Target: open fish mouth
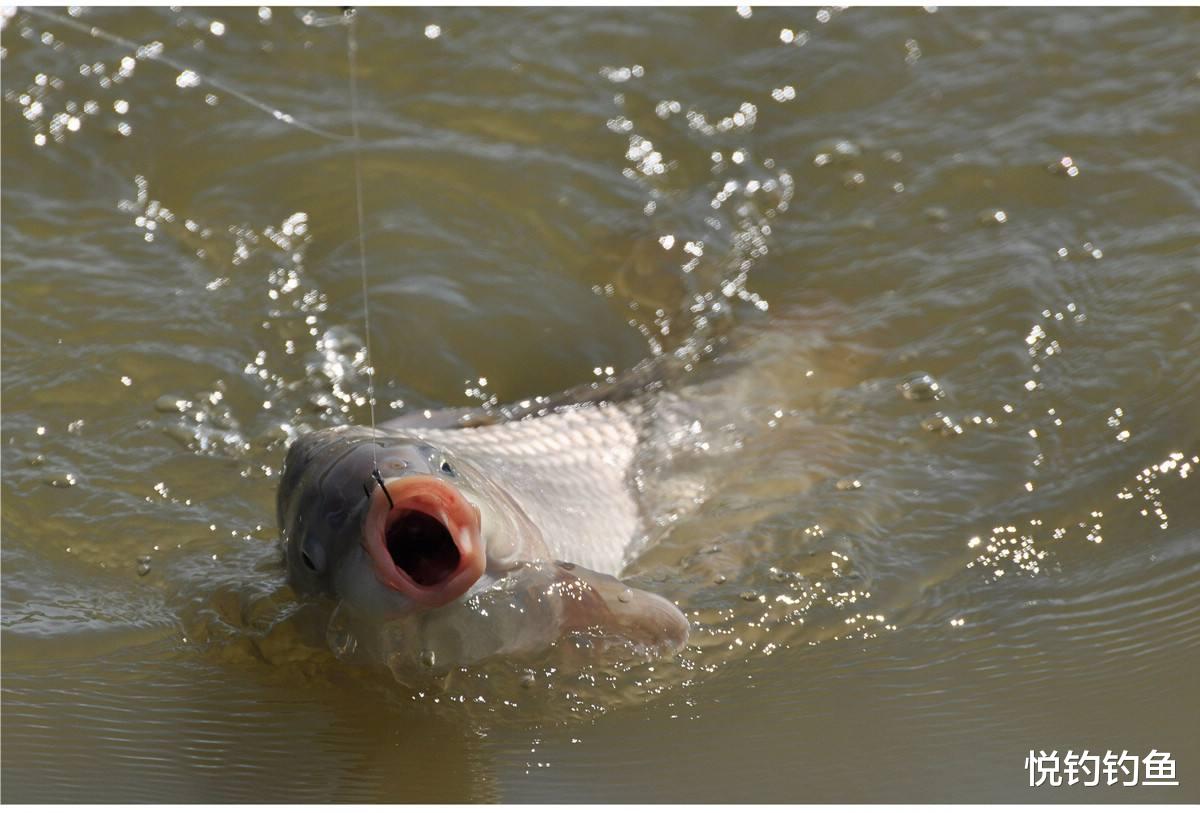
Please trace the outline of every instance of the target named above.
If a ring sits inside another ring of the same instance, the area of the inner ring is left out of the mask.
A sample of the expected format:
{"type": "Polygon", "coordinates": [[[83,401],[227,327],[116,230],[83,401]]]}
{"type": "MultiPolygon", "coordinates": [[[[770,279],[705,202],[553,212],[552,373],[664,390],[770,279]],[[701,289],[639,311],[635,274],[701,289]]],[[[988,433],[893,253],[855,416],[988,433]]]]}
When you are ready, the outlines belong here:
{"type": "Polygon", "coordinates": [[[442,606],[462,596],[483,574],[487,562],[481,543],[480,513],[455,486],[437,477],[412,475],[387,480],[373,491],[371,506],[364,524],[362,543],[370,557],[376,577],[385,585],[425,607],[442,606]]]}

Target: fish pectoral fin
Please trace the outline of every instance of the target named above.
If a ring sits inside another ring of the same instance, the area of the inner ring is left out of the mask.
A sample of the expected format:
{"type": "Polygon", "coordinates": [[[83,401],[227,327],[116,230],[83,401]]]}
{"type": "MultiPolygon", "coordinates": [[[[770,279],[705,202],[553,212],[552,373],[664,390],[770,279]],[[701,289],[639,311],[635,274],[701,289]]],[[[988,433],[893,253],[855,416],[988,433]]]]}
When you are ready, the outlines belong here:
{"type": "Polygon", "coordinates": [[[558,578],[556,590],[562,602],[564,628],[568,631],[610,639],[615,638],[628,643],[643,654],[654,656],[669,654],[682,649],[688,640],[689,625],[685,616],[674,604],[662,596],[630,586],[612,576],[587,569],[569,562],[557,562],[558,578]]]}

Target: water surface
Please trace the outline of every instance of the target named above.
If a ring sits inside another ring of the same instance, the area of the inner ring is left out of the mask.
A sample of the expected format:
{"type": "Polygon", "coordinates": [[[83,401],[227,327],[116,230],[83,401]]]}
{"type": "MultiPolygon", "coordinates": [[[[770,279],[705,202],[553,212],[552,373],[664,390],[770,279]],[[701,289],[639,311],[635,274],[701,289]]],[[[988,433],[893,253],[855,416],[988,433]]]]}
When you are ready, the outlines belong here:
{"type": "Polygon", "coordinates": [[[644,485],[660,524],[630,575],[677,601],[694,622],[693,645],[675,661],[650,667],[474,672],[420,693],[371,668],[339,662],[282,580],[272,500],[286,442],[303,428],[367,419],[345,28],[331,11],[245,9],[17,11],[3,27],[3,784],[5,801],[555,801],[1195,801],[1200,749],[1200,499],[1200,181],[1200,20],[1193,9],[685,9],[363,10],[358,31],[368,278],[380,412],[509,402],[611,377],[658,352],[712,356],[742,375],[682,375],[667,388],[695,410],[696,428],[663,440],[670,465],[644,485]],[[1179,788],[1029,788],[1023,759],[1031,749],[1173,754],[1179,788]]]}

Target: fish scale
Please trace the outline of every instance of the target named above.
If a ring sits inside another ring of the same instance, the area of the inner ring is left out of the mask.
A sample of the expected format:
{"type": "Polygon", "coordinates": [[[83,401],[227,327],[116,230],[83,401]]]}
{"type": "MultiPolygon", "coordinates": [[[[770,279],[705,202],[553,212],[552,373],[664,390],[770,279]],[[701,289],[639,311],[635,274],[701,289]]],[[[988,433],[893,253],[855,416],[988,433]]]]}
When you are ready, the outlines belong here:
{"type": "Polygon", "coordinates": [[[643,527],[633,488],[632,469],[639,434],[634,423],[640,412],[633,404],[586,405],[535,418],[501,424],[455,429],[405,428],[407,432],[460,456],[487,459],[490,472],[502,481],[523,510],[541,531],[552,556],[601,572],[618,574],[643,527]]]}

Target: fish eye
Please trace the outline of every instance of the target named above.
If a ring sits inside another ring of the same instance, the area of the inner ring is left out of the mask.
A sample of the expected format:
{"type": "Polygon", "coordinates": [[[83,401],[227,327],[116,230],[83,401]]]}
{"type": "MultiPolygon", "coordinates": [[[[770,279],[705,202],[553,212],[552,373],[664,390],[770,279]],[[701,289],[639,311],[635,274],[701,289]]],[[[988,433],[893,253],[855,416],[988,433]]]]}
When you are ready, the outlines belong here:
{"type": "Polygon", "coordinates": [[[443,459],[440,466],[440,470],[447,475],[452,477],[457,476],[455,470],[447,460],[443,459]]]}

